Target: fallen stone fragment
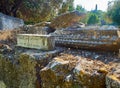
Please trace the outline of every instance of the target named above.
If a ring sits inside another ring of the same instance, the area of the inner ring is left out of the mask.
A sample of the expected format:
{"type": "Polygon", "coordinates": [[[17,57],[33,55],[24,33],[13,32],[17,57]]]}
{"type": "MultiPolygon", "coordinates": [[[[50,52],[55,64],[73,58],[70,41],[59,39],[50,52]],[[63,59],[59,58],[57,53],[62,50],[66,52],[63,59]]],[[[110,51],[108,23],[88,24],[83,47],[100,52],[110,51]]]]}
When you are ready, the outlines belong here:
{"type": "Polygon", "coordinates": [[[41,82],[42,80],[41,84],[43,88],[57,88],[55,87],[62,88],[105,88],[105,80],[106,74],[107,74],[109,70],[109,66],[107,65],[106,65],[100,61],[95,61],[88,59],[80,57],[75,56],[77,57],[71,55],[65,54],[66,55],[62,55],[55,58],[44,68],[40,71],[41,82]]]}
{"type": "Polygon", "coordinates": [[[73,24],[74,23],[78,22],[79,20],[85,16],[85,13],[81,13],[78,11],[74,11],[72,12],[66,13],[59,16],[58,16],[52,20],[49,26],[51,29],[52,31],[52,28],[54,32],[56,29],[64,28],[69,26],[73,24]]]}
{"type": "Polygon", "coordinates": [[[120,88],[120,80],[114,75],[107,75],[106,78],[106,88],[120,88]]]}
{"type": "Polygon", "coordinates": [[[113,67],[111,71],[106,77],[106,85],[107,87],[105,88],[120,88],[120,63],[118,62],[119,63],[115,63],[112,65],[111,63],[112,68],[113,67]]]}
{"type": "Polygon", "coordinates": [[[94,61],[89,59],[83,58],[79,58],[79,62],[73,71],[74,73],[74,77],[75,79],[73,80],[76,80],[76,84],[78,87],[76,88],[105,88],[105,79],[107,72],[108,74],[109,68],[109,67],[103,63],[99,61],[94,61]]]}
{"type": "Polygon", "coordinates": [[[71,73],[76,64],[78,60],[78,59],[74,57],[71,55],[64,55],[57,57],[44,68],[40,71],[40,74],[42,82],[42,84],[41,82],[42,88],[72,88],[73,83],[72,79],[73,80],[72,74],[71,73]]]}
{"type": "Polygon", "coordinates": [[[9,30],[21,27],[24,25],[24,21],[21,19],[10,16],[6,15],[2,13],[0,13],[0,30],[4,30],[8,29],[9,30]]]}

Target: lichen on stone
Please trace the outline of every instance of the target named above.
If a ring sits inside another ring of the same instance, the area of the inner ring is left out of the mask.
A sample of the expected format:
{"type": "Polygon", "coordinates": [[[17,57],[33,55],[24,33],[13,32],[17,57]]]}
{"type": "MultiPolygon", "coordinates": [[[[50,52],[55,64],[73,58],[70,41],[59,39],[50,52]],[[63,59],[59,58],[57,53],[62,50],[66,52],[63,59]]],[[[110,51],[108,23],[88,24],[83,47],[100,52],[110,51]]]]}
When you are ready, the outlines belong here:
{"type": "Polygon", "coordinates": [[[6,86],[6,88],[35,88],[36,75],[36,71],[35,68],[36,62],[31,58],[27,55],[20,55],[20,58],[17,59],[17,63],[13,62],[12,62],[6,58],[4,58],[1,54],[0,59],[0,80],[3,81],[6,86]]]}

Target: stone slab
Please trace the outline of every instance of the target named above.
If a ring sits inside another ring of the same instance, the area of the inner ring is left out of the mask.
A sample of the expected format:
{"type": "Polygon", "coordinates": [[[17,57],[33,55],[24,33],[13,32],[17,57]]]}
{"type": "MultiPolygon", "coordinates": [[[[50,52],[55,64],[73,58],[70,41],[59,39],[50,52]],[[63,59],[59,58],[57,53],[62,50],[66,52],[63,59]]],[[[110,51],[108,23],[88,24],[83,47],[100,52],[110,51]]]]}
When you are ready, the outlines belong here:
{"type": "Polygon", "coordinates": [[[0,13],[0,30],[6,30],[7,29],[8,30],[18,28],[23,26],[24,25],[24,21],[21,19],[14,17],[10,16],[0,13]]]}
{"type": "Polygon", "coordinates": [[[54,37],[49,35],[45,35],[33,34],[18,34],[17,37],[17,46],[25,47],[28,48],[32,48],[44,50],[50,50],[54,49],[55,44],[54,37]]]}

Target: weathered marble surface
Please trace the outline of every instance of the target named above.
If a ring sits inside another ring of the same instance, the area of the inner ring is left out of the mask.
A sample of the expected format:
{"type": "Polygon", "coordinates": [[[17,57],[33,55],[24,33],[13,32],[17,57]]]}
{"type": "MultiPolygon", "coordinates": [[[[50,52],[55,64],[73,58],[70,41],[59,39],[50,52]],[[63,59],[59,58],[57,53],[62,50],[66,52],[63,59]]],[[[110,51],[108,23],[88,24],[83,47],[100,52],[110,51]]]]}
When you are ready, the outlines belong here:
{"type": "Polygon", "coordinates": [[[0,13],[0,30],[11,29],[13,29],[18,28],[24,25],[24,21],[21,19],[10,16],[8,16],[4,14],[0,13]]]}
{"type": "Polygon", "coordinates": [[[45,50],[50,50],[54,49],[55,42],[54,41],[54,37],[50,36],[51,35],[46,35],[32,34],[18,34],[17,37],[17,46],[25,47],[30,48],[40,49],[45,50]]]}

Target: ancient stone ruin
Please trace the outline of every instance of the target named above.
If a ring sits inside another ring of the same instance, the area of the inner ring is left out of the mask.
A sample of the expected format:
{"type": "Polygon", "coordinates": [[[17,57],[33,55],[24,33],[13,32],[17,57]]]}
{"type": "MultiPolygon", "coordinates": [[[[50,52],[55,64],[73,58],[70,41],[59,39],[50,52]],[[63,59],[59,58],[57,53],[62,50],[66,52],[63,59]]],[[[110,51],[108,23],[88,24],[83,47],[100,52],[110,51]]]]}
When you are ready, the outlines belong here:
{"type": "MultiPolygon", "coordinates": [[[[110,29],[99,27],[92,28],[87,26],[85,27],[80,27],[80,25],[77,20],[74,20],[73,24],[65,27],[67,28],[63,28],[64,24],[61,23],[58,27],[57,29],[57,23],[50,23],[46,25],[46,24],[42,23],[29,26],[25,26],[18,30],[12,31],[7,31],[1,32],[0,38],[4,34],[8,34],[7,35],[4,40],[0,39],[0,55],[0,69],[0,85],[4,88],[60,88],[120,88],[120,59],[118,56],[118,52],[120,48],[119,29],[110,29]],[[53,33],[47,34],[47,31],[53,29],[51,28],[55,29],[53,33]],[[54,24],[53,26],[51,25],[54,24]],[[5,44],[2,43],[4,42],[5,44]]],[[[65,24],[69,24],[69,21],[66,21],[65,24]]]]}
{"type": "Polygon", "coordinates": [[[53,35],[55,36],[56,45],[70,47],[78,48],[87,49],[99,50],[110,51],[118,51],[120,47],[120,43],[119,34],[118,35],[119,30],[112,30],[114,29],[109,30],[105,29],[106,30],[99,30],[98,28],[94,29],[89,29],[81,28],[77,30],[76,29],[72,30],[68,30],[68,29],[63,30],[61,34],[57,34],[53,35]]]}
{"type": "Polygon", "coordinates": [[[18,34],[17,37],[17,45],[23,47],[32,48],[39,49],[43,50],[41,49],[46,50],[53,50],[55,45],[54,37],[53,37],[49,35],[45,35],[31,34],[18,34]]]}

